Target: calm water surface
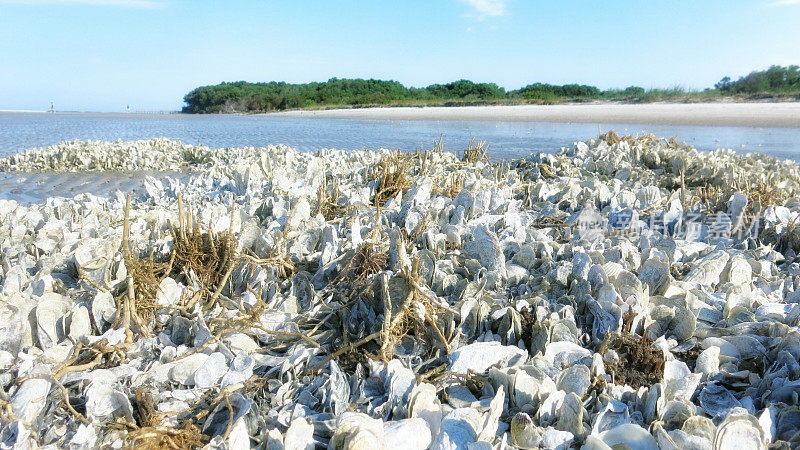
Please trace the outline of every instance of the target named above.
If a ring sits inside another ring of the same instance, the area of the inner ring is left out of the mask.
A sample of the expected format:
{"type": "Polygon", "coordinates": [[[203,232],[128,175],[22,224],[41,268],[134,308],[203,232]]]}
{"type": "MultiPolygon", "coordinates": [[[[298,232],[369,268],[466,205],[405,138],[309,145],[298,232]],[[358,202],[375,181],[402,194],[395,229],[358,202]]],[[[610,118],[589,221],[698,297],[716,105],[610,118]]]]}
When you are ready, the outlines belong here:
{"type": "MultiPolygon", "coordinates": [[[[272,144],[286,144],[308,152],[323,148],[354,149],[397,148],[411,151],[422,146],[429,147],[442,134],[447,150],[461,151],[474,136],[490,143],[490,155],[500,158],[515,158],[542,151],[552,152],[579,140],[584,140],[598,135],[598,124],[572,123],[467,121],[406,121],[303,118],[265,116],[84,113],[0,113],[0,156],[10,155],[24,149],[46,146],[73,139],[129,140],[164,137],[190,144],[203,144],[213,147],[261,146],[272,144]]],[[[729,148],[742,152],[761,152],[783,158],[800,159],[800,128],[777,128],[601,124],[602,131],[613,129],[620,134],[652,133],[661,137],[674,136],[702,150],[729,148]]]]}

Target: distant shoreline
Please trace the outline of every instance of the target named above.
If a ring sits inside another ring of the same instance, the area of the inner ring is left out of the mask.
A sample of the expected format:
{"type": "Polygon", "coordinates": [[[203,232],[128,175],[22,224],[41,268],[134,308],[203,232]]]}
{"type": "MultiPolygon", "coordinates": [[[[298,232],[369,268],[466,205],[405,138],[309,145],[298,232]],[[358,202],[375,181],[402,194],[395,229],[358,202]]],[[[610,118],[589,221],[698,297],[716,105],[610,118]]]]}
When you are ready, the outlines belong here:
{"type": "MultiPolygon", "coordinates": [[[[291,110],[265,113],[216,113],[220,115],[245,115],[308,118],[376,120],[480,121],[621,124],[760,127],[800,128],[800,101],[716,101],[700,103],[678,103],[674,102],[634,103],[596,101],[583,103],[564,103],[551,105],[529,104],[502,105],[428,106],[365,106],[341,108],[291,110]]],[[[122,117],[130,115],[185,115],[177,111],[157,113],[88,112],[65,111],[61,114],[108,114],[122,117]]],[[[31,113],[47,115],[48,111],[14,110],[0,110],[0,114],[31,113]]],[[[210,114],[185,114],[191,116],[214,115],[210,114]]]]}
{"type": "Polygon", "coordinates": [[[506,105],[427,107],[383,107],[313,110],[297,110],[269,113],[263,115],[282,117],[323,118],[377,120],[445,120],[468,121],[501,121],[603,123],[670,125],[777,127],[800,128],[800,102],[721,102],[699,103],[655,103],[641,104],[596,102],[549,105],[506,105]]]}
{"type": "Polygon", "coordinates": [[[0,113],[47,113],[50,111],[40,110],[22,110],[4,109],[0,109],[0,113]]]}

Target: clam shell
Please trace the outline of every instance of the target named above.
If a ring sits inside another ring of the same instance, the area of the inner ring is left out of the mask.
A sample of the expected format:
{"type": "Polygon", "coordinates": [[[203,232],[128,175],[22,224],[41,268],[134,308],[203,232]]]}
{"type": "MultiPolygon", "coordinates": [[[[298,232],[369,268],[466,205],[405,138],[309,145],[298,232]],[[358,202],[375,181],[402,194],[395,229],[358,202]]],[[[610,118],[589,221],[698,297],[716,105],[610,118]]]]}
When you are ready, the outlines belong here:
{"type": "Polygon", "coordinates": [[[384,438],[385,448],[400,448],[414,450],[425,450],[431,445],[432,439],[431,432],[426,421],[420,418],[411,418],[388,422],[383,423],[384,431],[384,438]]]}
{"type": "Polygon", "coordinates": [[[765,435],[759,424],[758,420],[741,408],[737,408],[732,411],[718,427],[713,442],[713,446],[714,450],[721,450],[729,448],[752,449],[766,449],[766,444],[765,435]]]}
{"type": "MultiPolygon", "coordinates": [[[[14,394],[10,402],[12,412],[17,419],[26,423],[33,423],[39,416],[44,409],[47,401],[47,397],[51,387],[50,382],[45,379],[33,378],[23,382],[14,394]]],[[[35,367],[33,373],[43,373],[46,369],[43,367],[35,367]]]]}
{"type": "Polygon", "coordinates": [[[591,434],[596,435],[624,424],[631,423],[630,414],[627,405],[618,401],[612,400],[595,416],[591,434]]]}
{"type": "Polygon", "coordinates": [[[583,397],[587,391],[591,383],[591,376],[589,368],[581,364],[576,364],[562,371],[559,375],[556,381],[557,388],[568,393],[574,393],[579,397],[583,397]]]}
{"type": "MultiPolygon", "coordinates": [[[[313,438],[314,428],[305,418],[297,417],[291,423],[283,439],[283,448],[287,450],[291,449],[298,450],[312,450],[316,448],[316,444],[313,438]]],[[[344,449],[344,444],[342,444],[337,448],[344,449]]]]}
{"type": "Polygon", "coordinates": [[[58,294],[46,294],[35,308],[36,328],[36,333],[40,348],[45,349],[58,343],[66,337],[64,326],[63,317],[67,314],[68,308],[68,299],[58,294]]]}
{"type": "Polygon", "coordinates": [[[662,295],[667,289],[671,280],[671,277],[668,263],[656,258],[650,258],[644,262],[641,268],[639,278],[642,283],[650,287],[650,293],[656,295],[662,295]]]}
{"type": "Polygon", "coordinates": [[[583,425],[584,408],[579,396],[571,392],[566,394],[560,408],[557,424],[554,426],[558,429],[568,431],[576,437],[582,437],[586,434],[583,425]]]}
{"type": "Polygon", "coordinates": [[[523,363],[527,358],[528,354],[526,351],[514,346],[504,346],[498,342],[477,342],[460,348],[451,354],[449,371],[456,373],[465,374],[469,371],[480,373],[484,372],[490,367],[497,364],[510,365],[518,365],[523,363]]]}
{"type": "Polygon", "coordinates": [[[518,412],[512,419],[510,425],[510,431],[512,439],[512,443],[519,448],[525,450],[538,448],[541,442],[541,431],[533,422],[530,416],[524,412],[518,412]]]}
{"type": "Polygon", "coordinates": [[[445,416],[441,424],[440,431],[434,440],[431,446],[431,450],[442,450],[454,448],[465,448],[468,444],[473,443],[477,440],[479,430],[480,430],[482,419],[481,415],[474,409],[470,408],[460,408],[453,410],[445,416]]]}
{"type": "Polygon", "coordinates": [[[579,359],[590,356],[591,355],[591,351],[574,343],[563,341],[561,342],[555,342],[548,344],[545,350],[544,357],[550,364],[559,367],[569,366],[579,359]]]}
{"type": "Polygon", "coordinates": [[[336,419],[336,430],[329,444],[329,448],[345,450],[357,450],[380,449],[385,448],[384,437],[384,430],[382,421],[370,417],[362,413],[348,412],[344,412],[336,419]]]}
{"type": "Polygon", "coordinates": [[[655,439],[645,429],[638,425],[629,423],[630,424],[623,424],[601,433],[596,437],[611,448],[625,448],[633,450],[656,450],[659,448],[655,439]]]}
{"type": "Polygon", "coordinates": [[[701,438],[711,443],[713,440],[716,433],[716,427],[710,418],[700,416],[693,416],[685,421],[681,429],[685,433],[701,438]]]}
{"type": "Polygon", "coordinates": [[[420,418],[426,421],[432,435],[438,434],[439,429],[443,416],[439,399],[435,387],[428,383],[418,383],[412,390],[409,399],[408,413],[411,418],[420,418]]]}

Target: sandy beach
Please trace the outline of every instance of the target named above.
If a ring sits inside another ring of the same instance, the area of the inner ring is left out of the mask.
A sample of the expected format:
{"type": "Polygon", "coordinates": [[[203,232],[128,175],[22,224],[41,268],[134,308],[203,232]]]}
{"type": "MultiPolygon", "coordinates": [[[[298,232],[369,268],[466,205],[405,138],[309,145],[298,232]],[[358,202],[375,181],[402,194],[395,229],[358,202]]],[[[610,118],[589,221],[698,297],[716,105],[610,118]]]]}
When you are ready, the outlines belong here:
{"type": "Polygon", "coordinates": [[[305,111],[293,111],[270,114],[279,116],[360,119],[421,120],[458,120],[503,121],[606,123],[652,124],[665,125],[740,126],[767,127],[800,127],[800,102],[784,103],[718,103],[679,104],[669,103],[635,104],[611,104],[607,103],[579,104],[446,107],[391,107],[305,111]]]}

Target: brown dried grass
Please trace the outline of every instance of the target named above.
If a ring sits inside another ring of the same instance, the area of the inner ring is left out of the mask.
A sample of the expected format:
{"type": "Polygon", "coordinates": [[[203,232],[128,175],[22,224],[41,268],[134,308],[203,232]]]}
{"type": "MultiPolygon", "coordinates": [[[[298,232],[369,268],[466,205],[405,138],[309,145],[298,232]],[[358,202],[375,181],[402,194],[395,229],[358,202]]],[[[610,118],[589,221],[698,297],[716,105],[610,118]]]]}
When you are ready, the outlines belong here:
{"type": "Polygon", "coordinates": [[[606,142],[609,145],[613,145],[618,144],[622,141],[620,137],[615,131],[611,130],[601,136],[606,142]]]}
{"type": "Polygon", "coordinates": [[[130,227],[130,195],[127,195],[124,216],[122,247],[125,264],[128,274],[128,283],[127,290],[119,293],[115,300],[118,306],[117,325],[122,324],[126,329],[126,336],[128,341],[132,339],[131,321],[138,326],[140,335],[149,335],[149,324],[152,320],[156,306],[155,300],[158,293],[161,281],[168,276],[174,261],[171,257],[169,263],[163,263],[155,261],[152,256],[141,258],[134,254],[131,248],[129,235],[130,227]]]}
{"type": "Polygon", "coordinates": [[[485,140],[478,141],[473,137],[466,150],[464,150],[461,160],[464,162],[472,164],[482,161],[489,162],[488,152],[487,154],[488,146],[485,140]]]}
{"type": "Polygon", "coordinates": [[[439,139],[434,141],[434,146],[430,149],[418,149],[413,155],[413,159],[415,159],[419,175],[426,174],[430,169],[433,164],[431,160],[433,154],[444,152],[443,139],[443,135],[440,135],[439,139]]]}
{"type": "Polygon", "coordinates": [[[788,193],[775,186],[765,182],[752,183],[748,181],[736,182],[726,185],[714,185],[707,183],[703,186],[699,187],[694,191],[697,199],[705,208],[708,213],[714,213],[723,211],[727,211],[729,198],[736,192],[740,192],[746,196],[748,200],[747,207],[745,213],[750,215],[758,213],[769,206],[778,205],[783,205],[788,198],[788,193]]]}
{"type": "Polygon", "coordinates": [[[643,386],[650,386],[661,381],[663,377],[664,363],[663,353],[658,349],[653,349],[653,340],[647,336],[640,336],[632,334],[621,334],[612,332],[607,335],[598,352],[604,355],[609,348],[615,350],[619,356],[619,362],[606,363],[606,368],[611,374],[616,385],[629,385],[637,389],[643,386]]]}
{"type": "Polygon", "coordinates": [[[435,194],[447,196],[449,198],[453,199],[463,190],[464,182],[464,173],[455,173],[436,183],[433,188],[433,193],[435,194]]]}
{"type": "Polygon", "coordinates": [[[156,298],[158,294],[161,281],[169,274],[171,265],[167,263],[156,262],[152,257],[141,258],[133,256],[126,261],[126,267],[133,281],[133,286],[135,294],[135,308],[138,315],[146,322],[151,322],[156,308],[156,298]]]}
{"type": "Polygon", "coordinates": [[[231,210],[231,225],[228,231],[219,235],[214,233],[210,225],[207,231],[202,231],[199,224],[194,219],[190,208],[184,218],[182,200],[179,195],[179,227],[172,227],[173,243],[172,250],[174,263],[172,269],[172,275],[177,276],[181,274],[193,272],[202,285],[208,289],[218,285],[232,265],[237,261],[236,242],[233,232],[234,204],[231,210]]]}
{"type": "Polygon", "coordinates": [[[432,296],[433,295],[422,287],[423,281],[419,274],[419,257],[415,256],[410,270],[400,270],[402,275],[408,287],[408,295],[399,309],[398,313],[393,315],[393,309],[388,291],[387,278],[383,279],[384,321],[380,335],[381,343],[380,356],[385,361],[390,361],[394,354],[394,349],[401,339],[413,331],[417,339],[423,342],[429,342],[438,341],[448,355],[450,351],[448,341],[438,323],[439,318],[444,309],[432,296]]]}
{"type": "Polygon", "coordinates": [[[337,276],[335,283],[339,283],[348,282],[357,284],[366,280],[371,276],[376,274],[385,269],[388,259],[388,252],[381,243],[377,242],[366,241],[361,244],[353,255],[337,276]]]}
{"type": "Polygon", "coordinates": [[[557,178],[559,176],[558,175],[549,164],[545,163],[540,163],[539,166],[540,173],[542,177],[542,178],[547,179],[557,178]]]}
{"type": "Polygon", "coordinates": [[[201,433],[197,426],[188,421],[181,428],[165,425],[165,414],[156,411],[152,397],[141,389],[137,389],[135,393],[136,399],[136,413],[139,424],[123,423],[129,430],[125,436],[123,447],[133,449],[155,450],[162,449],[188,450],[202,447],[209,441],[209,437],[201,433]]]}
{"type": "Polygon", "coordinates": [[[246,249],[242,257],[255,264],[265,267],[273,266],[277,268],[278,274],[282,279],[286,279],[292,277],[296,271],[295,264],[290,255],[284,238],[282,236],[277,238],[272,252],[267,258],[259,258],[246,249]]]}
{"type": "Polygon", "coordinates": [[[379,161],[375,168],[377,186],[373,201],[373,206],[382,206],[390,199],[394,197],[411,186],[411,181],[409,175],[409,171],[413,162],[414,155],[403,153],[399,151],[395,151],[384,157],[379,161]]]}
{"type": "Polygon", "coordinates": [[[316,212],[316,214],[322,214],[326,220],[331,220],[339,216],[344,209],[338,202],[340,196],[338,180],[333,176],[329,182],[327,174],[323,174],[322,180],[318,192],[318,202],[316,212]]]}

